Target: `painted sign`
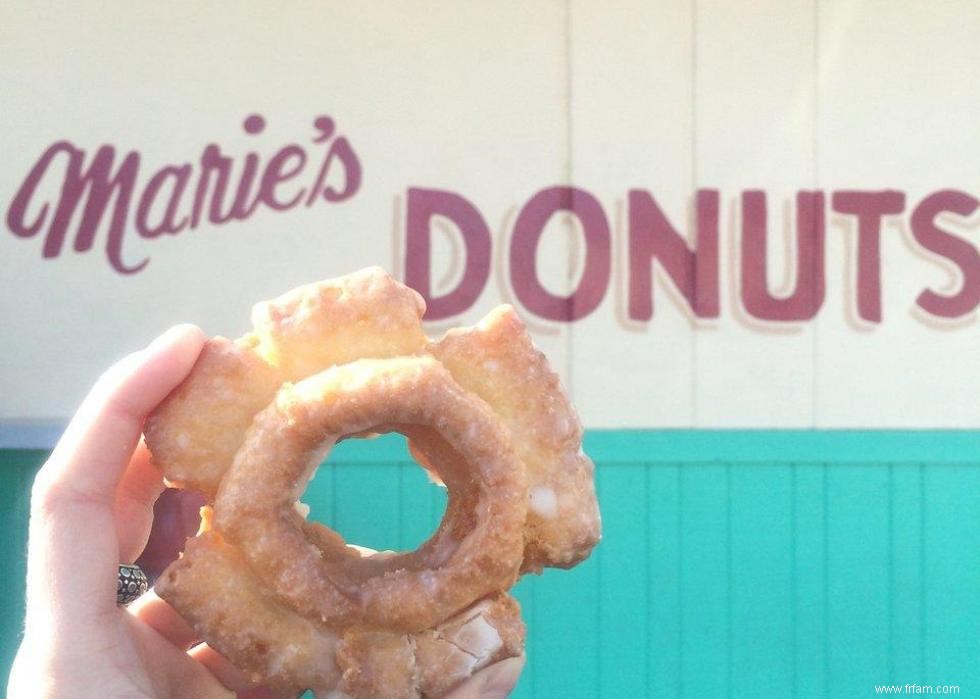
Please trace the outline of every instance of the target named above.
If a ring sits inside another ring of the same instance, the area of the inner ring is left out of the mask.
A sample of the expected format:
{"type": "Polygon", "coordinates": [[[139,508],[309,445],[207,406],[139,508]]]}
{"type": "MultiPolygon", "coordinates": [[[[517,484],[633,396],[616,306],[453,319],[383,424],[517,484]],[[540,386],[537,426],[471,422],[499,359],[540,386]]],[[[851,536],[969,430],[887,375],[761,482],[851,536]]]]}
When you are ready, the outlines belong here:
{"type": "Polygon", "coordinates": [[[161,10],[120,5],[51,17],[27,2],[10,7],[0,37],[11,58],[0,66],[3,101],[0,256],[4,361],[0,368],[0,422],[63,422],[101,367],[175,321],[194,321],[212,333],[236,336],[246,327],[248,304],[306,282],[380,263],[426,296],[430,334],[477,319],[496,303],[513,303],[566,382],[589,427],[980,427],[980,190],[978,184],[980,95],[962,88],[956,67],[974,71],[980,52],[962,15],[980,19],[977,6],[895,13],[845,2],[753,4],[750,12],[722,2],[666,3],[515,3],[425,11],[426,3],[356,9],[331,3],[279,10],[257,6],[231,19],[212,7],[161,10]],[[900,37],[924,23],[938,25],[910,47],[900,37]],[[924,68],[938,54],[950,68],[937,73],[924,68]]]}

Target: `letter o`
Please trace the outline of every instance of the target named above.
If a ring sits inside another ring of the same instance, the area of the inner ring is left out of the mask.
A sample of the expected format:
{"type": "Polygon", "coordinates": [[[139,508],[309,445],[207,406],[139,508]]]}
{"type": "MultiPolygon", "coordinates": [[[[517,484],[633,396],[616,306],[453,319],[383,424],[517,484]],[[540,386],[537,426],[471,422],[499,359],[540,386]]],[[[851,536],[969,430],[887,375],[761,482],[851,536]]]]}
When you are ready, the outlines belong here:
{"type": "Polygon", "coordinates": [[[573,187],[552,187],[537,192],[521,210],[515,223],[509,256],[512,287],[520,303],[529,311],[543,318],[557,321],[572,322],[587,316],[599,306],[608,286],[611,270],[611,238],[608,222],[600,203],[589,192],[573,187]],[[537,275],[536,259],[539,242],[548,221],[555,213],[562,210],[571,211],[581,222],[586,245],[584,271],[577,287],[569,296],[556,296],[543,287],[537,275]]]}

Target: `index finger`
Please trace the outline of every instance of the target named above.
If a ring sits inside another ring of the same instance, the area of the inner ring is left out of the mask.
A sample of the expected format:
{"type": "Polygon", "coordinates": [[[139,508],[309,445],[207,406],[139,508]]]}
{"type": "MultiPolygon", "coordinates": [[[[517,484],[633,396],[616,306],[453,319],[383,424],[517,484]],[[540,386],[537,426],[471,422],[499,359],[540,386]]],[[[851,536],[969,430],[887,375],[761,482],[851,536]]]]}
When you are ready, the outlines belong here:
{"type": "Polygon", "coordinates": [[[177,326],[158,338],[145,349],[125,358],[102,376],[82,404],[47,463],[41,468],[34,485],[28,552],[28,620],[42,613],[57,615],[78,612],[100,613],[114,607],[119,545],[115,532],[114,507],[116,489],[140,436],[145,416],[187,376],[204,342],[203,332],[192,326],[177,326]]]}
{"type": "Polygon", "coordinates": [[[70,495],[112,503],[115,496],[115,489],[138,442],[145,417],[187,376],[203,345],[204,335],[196,326],[180,325],[170,329],[151,343],[146,349],[129,355],[103,374],[84,400],[49,459],[38,475],[41,483],[58,495],[70,495]]]}

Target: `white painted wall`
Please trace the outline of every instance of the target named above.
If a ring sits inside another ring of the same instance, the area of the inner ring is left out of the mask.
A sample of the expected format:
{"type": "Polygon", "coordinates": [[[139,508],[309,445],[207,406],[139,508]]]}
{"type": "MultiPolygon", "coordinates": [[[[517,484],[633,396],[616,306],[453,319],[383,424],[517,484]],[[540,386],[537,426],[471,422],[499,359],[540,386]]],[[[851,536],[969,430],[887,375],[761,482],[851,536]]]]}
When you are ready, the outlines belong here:
{"type": "MultiPolygon", "coordinates": [[[[507,241],[518,210],[538,189],[568,182],[591,192],[602,204],[614,235],[612,284],[597,312],[571,325],[526,316],[539,344],[560,371],[589,427],[980,428],[980,329],[978,312],[944,323],[914,310],[920,291],[962,283],[955,269],[921,251],[908,234],[909,211],[929,192],[952,188],[980,197],[980,93],[975,86],[980,67],[980,4],[970,2],[743,1],[400,3],[36,3],[17,0],[0,7],[0,204],[5,214],[28,172],[46,147],[63,138],[92,154],[102,143],[141,153],[141,185],[163,165],[195,161],[211,141],[238,160],[251,148],[267,157],[288,142],[301,143],[315,160],[323,151],[311,143],[313,117],[329,113],[363,164],[363,188],[349,201],[281,212],[261,210],[249,219],[147,241],[128,230],[125,257],[152,259],[143,272],[121,276],[105,261],[103,229],[92,251],[41,259],[41,236],[25,239],[0,226],[0,421],[63,421],[104,366],[176,321],[194,321],[211,333],[236,336],[246,329],[250,303],[303,283],[377,263],[403,275],[405,194],[410,186],[458,191],[480,209],[494,237],[496,263],[480,301],[460,318],[431,324],[433,334],[457,322],[473,322],[496,303],[514,301],[506,266],[507,241]],[[769,194],[771,274],[775,287],[786,282],[782,208],[801,190],[857,189],[905,191],[907,212],[885,222],[881,239],[883,323],[864,327],[853,322],[854,219],[827,213],[826,301],[815,320],[790,326],[749,321],[737,298],[737,201],[743,189],[764,189],[769,194]],[[721,192],[721,313],[717,320],[692,322],[659,274],[654,317],[649,323],[625,323],[627,193],[632,187],[650,191],[674,224],[689,232],[690,201],[698,187],[721,192]],[[261,136],[246,136],[239,125],[251,112],[264,114],[268,125],[261,136]]],[[[573,290],[584,250],[568,216],[550,223],[539,250],[539,275],[555,294],[573,290]]],[[[457,279],[460,247],[451,226],[435,236],[434,284],[445,291],[457,279]]],[[[947,216],[945,226],[980,247],[979,211],[965,221],[947,216]]],[[[30,211],[56,199],[57,177],[49,177],[30,211]]]]}

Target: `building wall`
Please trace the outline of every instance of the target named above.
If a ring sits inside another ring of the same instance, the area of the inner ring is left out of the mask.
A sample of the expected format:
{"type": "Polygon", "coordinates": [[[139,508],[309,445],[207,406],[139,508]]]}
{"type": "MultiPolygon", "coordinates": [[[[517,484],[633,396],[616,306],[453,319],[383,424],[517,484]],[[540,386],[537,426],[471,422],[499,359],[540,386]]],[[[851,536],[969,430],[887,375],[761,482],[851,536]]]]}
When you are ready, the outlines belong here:
{"type": "Polygon", "coordinates": [[[103,367],[177,322],[195,322],[211,333],[235,337],[247,330],[249,305],[309,282],[379,264],[430,296],[429,333],[477,320],[497,303],[513,303],[569,389],[588,428],[626,428],[975,428],[980,425],[980,373],[975,362],[980,279],[977,233],[980,92],[968,88],[980,59],[980,5],[969,0],[935,3],[822,0],[547,2],[348,4],[342,3],[240,4],[235,13],[220,5],[177,3],[161,8],[119,2],[61,7],[16,1],[3,9],[0,131],[1,280],[0,331],[7,342],[0,374],[0,423],[65,420],[103,367]],[[283,156],[304,159],[300,173],[273,188],[283,156]],[[217,154],[228,159],[229,190],[217,196],[217,154]],[[243,180],[247,213],[224,220],[243,180]],[[459,292],[466,271],[474,275],[473,293],[459,292]],[[100,181],[117,198],[91,196],[100,181]],[[250,156],[258,169],[251,186],[246,175],[250,156]],[[763,200],[767,227],[759,238],[763,200]]]}
{"type": "MultiPolygon", "coordinates": [[[[249,305],[301,284],[378,264],[427,295],[429,335],[478,319],[498,303],[513,303],[580,409],[597,473],[606,537],[587,564],[522,582],[518,590],[530,625],[529,658],[518,696],[862,696],[881,683],[959,684],[963,695],[980,692],[980,452],[978,90],[980,4],[973,1],[720,0],[338,3],[41,3],[11,0],[0,9],[0,341],[0,521],[3,525],[0,662],[8,662],[16,646],[22,608],[27,499],[33,473],[99,372],[173,323],[189,321],[230,338],[247,331],[249,305]],[[253,158],[258,178],[243,189],[258,208],[231,218],[206,171],[219,155],[228,158],[231,187],[239,187],[253,158]],[[278,187],[260,182],[283,153],[303,154],[301,172],[278,187]],[[461,293],[460,279],[476,274],[476,293],[461,293]]],[[[377,443],[339,452],[309,493],[314,514],[356,542],[411,546],[431,530],[442,509],[437,490],[426,491],[402,449],[377,443]]]]}
{"type": "MultiPolygon", "coordinates": [[[[529,625],[528,664],[516,697],[854,697],[874,694],[874,684],[959,685],[963,697],[980,689],[976,634],[980,624],[980,507],[980,432],[651,432],[595,431],[588,434],[587,449],[595,458],[605,528],[603,541],[588,561],[576,568],[523,579],[516,589],[529,625]]],[[[444,500],[442,491],[429,484],[397,439],[387,437],[379,442],[343,444],[318,474],[305,498],[317,520],[332,524],[352,540],[378,547],[413,547],[437,526],[444,500]]],[[[21,618],[27,500],[32,474],[46,453],[38,451],[0,451],[3,589],[0,598],[0,662],[8,664],[16,647],[21,618]]]]}

